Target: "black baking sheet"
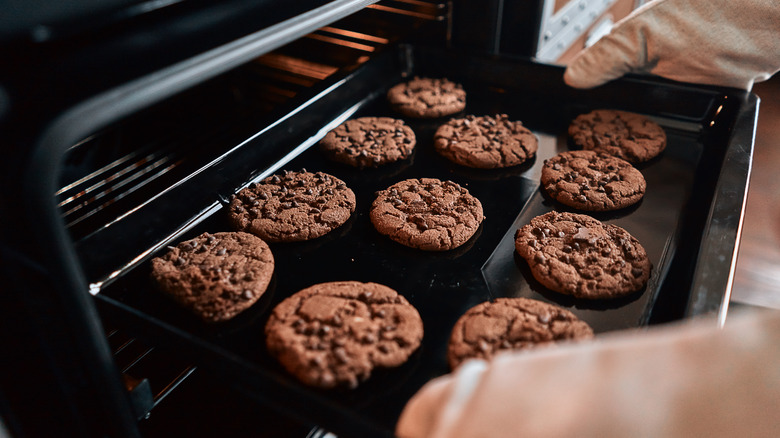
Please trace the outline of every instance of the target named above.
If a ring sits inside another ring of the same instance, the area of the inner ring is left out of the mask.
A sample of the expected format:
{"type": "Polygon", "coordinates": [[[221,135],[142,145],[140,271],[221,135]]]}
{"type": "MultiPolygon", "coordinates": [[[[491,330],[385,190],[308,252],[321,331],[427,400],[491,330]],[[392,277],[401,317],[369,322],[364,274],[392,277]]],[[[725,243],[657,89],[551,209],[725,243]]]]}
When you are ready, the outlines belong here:
{"type": "MultiPolygon", "coordinates": [[[[364,436],[368,433],[392,434],[394,423],[407,400],[428,380],[448,372],[445,347],[454,322],[470,307],[493,298],[521,296],[539,299],[565,307],[590,324],[597,334],[647,325],[680,241],[699,237],[685,234],[686,212],[696,205],[692,196],[702,173],[698,166],[704,147],[700,131],[713,97],[705,94],[696,105],[642,84],[636,89],[653,91],[659,100],[651,105],[630,102],[619,96],[602,95],[600,100],[592,98],[567,101],[530,83],[546,80],[525,64],[503,63],[495,74],[499,86],[486,80],[484,71],[491,63],[461,66],[456,55],[435,51],[437,57],[421,56],[414,65],[399,64],[363,103],[352,102],[349,112],[331,116],[395,116],[383,98],[387,87],[414,74],[452,78],[462,83],[469,96],[464,114],[508,114],[511,119],[523,121],[540,139],[538,157],[514,169],[478,170],[457,166],[436,154],[431,143],[434,131],[445,120],[405,120],[417,134],[418,145],[411,159],[375,169],[358,170],[326,160],[316,146],[307,149],[279,169],[327,172],[343,180],[356,193],[357,210],[344,226],[314,241],[288,244],[270,244],[277,265],[268,291],[255,305],[231,321],[215,325],[206,325],[162,296],[150,281],[148,260],[121,275],[100,294],[105,301],[134,315],[130,320],[156,326],[160,342],[187,344],[190,355],[227,374],[240,387],[246,375],[248,391],[262,392],[265,381],[290,389],[290,394],[262,393],[262,400],[278,400],[282,409],[288,395],[312,400],[310,412],[295,412],[300,416],[314,418],[343,436],[364,436]],[[533,280],[524,261],[514,254],[513,232],[533,217],[551,210],[568,210],[540,195],[538,181],[543,160],[567,149],[566,127],[575,114],[598,107],[611,107],[644,112],[666,128],[669,146],[660,158],[640,167],[648,183],[647,195],[638,206],[612,213],[593,215],[599,219],[625,228],[643,244],[654,267],[647,288],[624,299],[595,301],[577,300],[545,290],[533,280]],[[311,284],[340,280],[370,281],[385,284],[400,292],[419,310],[426,330],[421,347],[404,366],[391,370],[380,370],[354,391],[323,391],[304,387],[291,378],[265,350],[263,328],[271,309],[286,297],[311,284]],[[486,218],[476,235],[460,248],[444,252],[426,252],[404,247],[377,233],[369,221],[369,208],[375,192],[403,179],[424,177],[451,180],[465,187],[482,202],[486,218]],[[327,418],[315,415],[323,406],[329,407],[327,418]],[[349,419],[361,419],[361,424],[350,424],[349,419]],[[517,78],[505,79],[513,71],[517,78]]],[[[224,207],[180,236],[180,241],[204,232],[230,231],[224,207]]],[[[269,167],[270,163],[257,163],[258,172],[269,167]]],[[[299,143],[280,145],[292,151],[299,143]]],[[[310,128],[321,135],[321,125],[310,128]]],[[[544,70],[558,75],[560,69],[544,70]]]]}

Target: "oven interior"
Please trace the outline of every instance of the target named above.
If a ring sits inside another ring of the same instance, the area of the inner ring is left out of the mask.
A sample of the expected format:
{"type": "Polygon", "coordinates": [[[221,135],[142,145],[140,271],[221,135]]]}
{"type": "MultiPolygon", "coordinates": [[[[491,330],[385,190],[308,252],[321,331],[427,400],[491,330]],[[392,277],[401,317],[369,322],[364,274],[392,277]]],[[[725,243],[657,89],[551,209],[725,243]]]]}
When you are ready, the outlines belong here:
{"type": "Polygon", "coordinates": [[[713,214],[720,208],[725,177],[736,173],[736,184],[746,184],[743,166],[751,153],[734,150],[734,131],[745,131],[756,102],[733,92],[632,76],[596,90],[569,90],[561,80],[563,69],[518,57],[489,55],[483,50],[457,50],[464,28],[452,29],[458,4],[412,0],[393,0],[376,3],[168,98],[99,127],[67,147],[57,178],[56,205],[95,303],[114,362],[131,397],[132,414],[149,434],[166,428],[151,410],[166,400],[184,403],[177,391],[195,380],[217,392],[223,384],[257,410],[269,409],[290,420],[291,435],[318,425],[341,436],[392,436],[392,427],[406,400],[427,381],[446,372],[446,340],[455,321],[468,307],[496,297],[519,296],[536,298],[566,307],[593,326],[596,334],[693,317],[702,270],[710,265],[702,254],[709,246],[713,214]],[[650,187],[646,198],[637,208],[597,217],[628,229],[645,244],[655,266],[649,286],[639,294],[608,303],[590,303],[554,296],[535,283],[512,249],[513,231],[537,215],[560,207],[538,193],[538,178],[543,160],[569,148],[565,134],[569,121],[579,113],[606,107],[648,114],[668,131],[669,146],[663,157],[641,168],[650,187]],[[305,169],[328,172],[344,180],[357,193],[357,211],[344,226],[312,242],[272,245],[277,267],[269,290],[254,306],[226,324],[205,325],[161,296],[150,283],[148,262],[171,245],[204,232],[229,231],[224,205],[236,191],[275,172],[305,169]],[[298,290],[315,283],[336,280],[373,281],[389,285],[405,296],[421,312],[426,330],[422,348],[399,369],[378,371],[355,391],[317,391],[298,384],[265,352],[262,328],[272,306],[298,290]],[[317,149],[317,142],[331,129],[349,118],[373,115],[394,116],[383,97],[390,86],[413,76],[447,77],[463,84],[468,93],[467,114],[508,114],[530,128],[541,141],[538,156],[529,163],[501,171],[481,171],[455,166],[433,152],[431,137],[442,120],[406,120],[419,138],[414,156],[406,162],[360,171],[328,161],[317,149]],[[487,219],[474,238],[461,248],[443,253],[422,253],[398,245],[377,234],[366,216],[374,193],[401,179],[431,177],[458,182],[483,202],[487,219]],[[725,172],[736,153],[738,172],[725,172]]]}

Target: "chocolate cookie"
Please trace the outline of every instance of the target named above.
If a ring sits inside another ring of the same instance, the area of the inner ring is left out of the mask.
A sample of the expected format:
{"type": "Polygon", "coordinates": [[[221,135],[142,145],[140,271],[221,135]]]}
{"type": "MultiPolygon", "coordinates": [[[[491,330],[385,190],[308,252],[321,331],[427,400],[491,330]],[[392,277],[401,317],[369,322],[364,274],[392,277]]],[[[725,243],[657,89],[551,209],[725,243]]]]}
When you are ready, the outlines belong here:
{"type": "Polygon", "coordinates": [[[151,276],[160,289],[181,305],[194,313],[206,322],[218,322],[230,319],[255,303],[266,290],[274,271],[274,258],[267,244],[261,238],[242,232],[221,232],[212,234],[204,233],[193,239],[182,242],[175,247],[169,247],[169,251],[163,256],[151,260],[151,276]]]}
{"type": "Polygon", "coordinates": [[[422,118],[433,118],[451,115],[464,110],[466,103],[466,94],[461,85],[457,84],[446,79],[436,79],[415,77],[411,81],[395,85],[387,92],[387,98],[393,109],[401,114],[411,117],[422,118]]]}
{"type": "Polygon", "coordinates": [[[464,361],[471,358],[490,359],[501,350],[520,350],[560,341],[589,339],[593,337],[593,331],[588,324],[580,320],[571,312],[557,306],[528,298],[499,298],[492,302],[484,302],[468,310],[456,323],[451,334],[448,346],[448,363],[453,370],[464,361]]]}
{"type": "Polygon", "coordinates": [[[662,127],[642,115],[618,110],[595,110],[589,113],[580,115],[570,124],[568,132],[575,144],[583,149],[606,153],[623,159],[633,164],[645,162],[659,155],[666,148],[666,134],[662,127]]]}
{"type": "Polygon", "coordinates": [[[541,187],[549,196],[565,205],[582,210],[591,211],[609,211],[624,208],[639,202],[645,194],[646,182],[642,174],[625,160],[606,154],[583,150],[563,152],[545,161],[541,175],[541,187]]]}
{"type": "Polygon", "coordinates": [[[320,148],[333,160],[359,168],[374,167],[408,158],[411,154],[416,144],[415,133],[402,120],[385,117],[364,117],[345,122],[327,134],[320,142],[320,148]]]}
{"type": "Polygon", "coordinates": [[[461,245],[474,235],[484,218],[481,203],[464,188],[453,182],[429,178],[403,180],[386,189],[378,192],[370,211],[370,218],[376,229],[398,243],[414,248],[431,251],[442,251],[452,249],[461,245]]]}
{"type": "Polygon", "coordinates": [[[305,384],[323,388],[342,386],[353,388],[368,378],[376,367],[396,367],[404,363],[419,346],[423,335],[423,324],[418,312],[407,300],[392,289],[381,284],[350,281],[317,284],[302,290],[281,302],[273,311],[265,327],[266,341],[269,352],[292,374],[305,384]]]}
{"type": "Polygon", "coordinates": [[[594,299],[619,297],[641,290],[649,279],[651,264],[645,251],[638,241],[625,230],[617,226],[603,223],[589,216],[581,214],[551,212],[531,219],[531,223],[520,228],[515,235],[515,249],[528,263],[535,279],[551,290],[579,298],[594,299]]]}
{"type": "Polygon", "coordinates": [[[237,230],[253,233],[270,242],[288,242],[309,240],[319,237],[344,224],[355,209],[355,194],[345,183],[337,178],[322,172],[311,173],[304,170],[300,172],[291,172],[285,171],[283,175],[273,175],[240,191],[230,202],[229,211],[230,221],[237,230]]]}
{"type": "Polygon", "coordinates": [[[518,121],[510,121],[506,114],[499,114],[494,117],[488,116],[477,117],[470,115],[464,118],[454,119],[438,128],[434,137],[434,146],[439,154],[458,164],[474,168],[488,169],[509,167],[519,165],[534,157],[538,148],[538,141],[535,135],[518,121]]]}

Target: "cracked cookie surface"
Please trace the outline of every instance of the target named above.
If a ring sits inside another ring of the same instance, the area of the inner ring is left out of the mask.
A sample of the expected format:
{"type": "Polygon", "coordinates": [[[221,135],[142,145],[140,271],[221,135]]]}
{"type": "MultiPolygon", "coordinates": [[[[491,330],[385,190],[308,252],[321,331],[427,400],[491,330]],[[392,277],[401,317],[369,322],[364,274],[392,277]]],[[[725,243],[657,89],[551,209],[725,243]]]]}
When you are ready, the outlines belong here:
{"type": "Polygon", "coordinates": [[[309,240],[322,236],[344,224],[354,211],[356,202],[354,192],[340,179],[322,172],[308,172],[304,170],[300,172],[285,171],[282,175],[273,175],[238,192],[231,200],[229,208],[229,218],[233,226],[238,230],[252,233],[270,242],[288,242],[309,240]]]}
{"type": "Polygon", "coordinates": [[[481,303],[468,310],[455,324],[448,343],[448,363],[453,370],[467,359],[476,358],[488,360],[500,351],[530,349],[538,346],[566,340],[580,340],[593,338],[593,331],[589,325],[579,319],[570,311],[541,301],[525,298],[499,298],[494,301],[481,303]]]}
{"type": "Polygon", "coordinates": [[[418,312],[405,298],[389,287],[375,283],[365,283],[354,281],[343,281],[317,284],[297,292],[275,307],[265,327],[266,343],[269,351],[287,370],[305,384],[322,388],[346,387],[354,388],[367,379],[376,367],[390,368],[402,365],[419,346],[423,336],[423,324],[418,312]]]}
{"type": "Polygon", "coordinates": [[[423,118],[435,118],[454,114],[465,109],[466,101],[466,94],[461,85],[444,78],[422,78],[416,77],[409,81],[398,84],[388,90],[387,98],[393,109],[399,113],[410,117],[423,118]]]}
{"type": "Polygon", "coordinates": [[[413,130],[401,120],[385,117],[363,117],[347,121],[331,131],[320,141],[320,149],[335,161],[360,168],[369,167],[374,167],[408,158],[411,154],[416,144],[416,138],[413,130]]]}
{"type": "Polygon", "coordinates": [[[576,145],[586,150],[592,150],[615,156],[634,164],[645,162],[659,155],[666,148],[666,134],[663,128],[651,120],[639,114],[624,111],[612,110],[595,110],[589,113],[579,115],[573,120],[568,129],[569,134],[576,145]]]}
{"type": "Polygon", "coordinates": [[[541,179],[541,187],[549,196],[565,205],[582,210],[591,211],[610,211],[624,208],[639,202],[645,194],[646,182],[641,172],[626,161],[606,154],[583,150],[563,152],[547,160],[542,168],[541,179]]]}
{"type": "Polygon", "coordinates": [[[438,128],[434,137],[434,146],[439,154],[458,164],[474,168],[488,169],[509,167],[519,165],[534,157],[538,148],[538,141],[535,135],[518,121],[511,121],[506,114],[499,114],[495,116],[476,116],[470,115],[464,118],[453,119],[438,128]]]}
{"type": "Polygon", "coordinates": [[[151,259],[151,276],[161,290],[183,306],[207,322],[218,322],[230,319],[256,302],[266,290],[273,274],[274,266],[274,258],[267,244],[257,236],[241,232],[222,232],[212,234],[204,233],[195,238],[180,243],[174,247],[170,247],[165,255],[151,259]]]}
{"type": "Polygon", "coordinates": [[[614,225],[605,224],[585,214],[550,212],[532,219],[530,223],[518,229],[515,235],[515,249],[528,263],[535,279],[550,290],[580,298],[590,299],[615,298],[636,292],[645,287],[651,273],[651,265],[646,252],[639,242],[624,229],[614,225]]]}
{"type": "Polygon", "coordinates": [[[484,218],[482,206],[479,200],[470,194],[468,190],[453,182],[430,178],[420,178],[401,181],[384,190],[377,192],[377,196],[372,205],[370,215],[371,221],[377,230],[391,239],[406,246],[429,251],[441,251],[453,249],[463,244],[474,235],[484,218]]]}

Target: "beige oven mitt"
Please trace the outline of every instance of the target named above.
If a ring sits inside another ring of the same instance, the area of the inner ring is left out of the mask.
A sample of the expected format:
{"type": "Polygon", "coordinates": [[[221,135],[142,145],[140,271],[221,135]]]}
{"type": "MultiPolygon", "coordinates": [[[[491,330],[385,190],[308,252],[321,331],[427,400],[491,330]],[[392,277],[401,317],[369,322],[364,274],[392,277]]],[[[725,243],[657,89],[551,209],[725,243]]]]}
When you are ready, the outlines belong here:
{"type": "Polygon", "coordinates": [[[611,31],[592,46],[579,53],[569,64],[564,76],[565,83],[578,88],[591,88],[628,73],[649,73],[680,81],[734,87],[750,90],[755,82],[766,80],[780,69],[780,0],[656,0],[642,6],[617,23],[611,31]]]}
{"type": "Polygon", "coordinates": [[[454,373],[430,381],[408,402],[397,424],[396,434],[399,438],[508,437],[633,437],[663,438],[714,437],[780,437],[780,312],[767,313],[753,312],[729,318],[724,329],[719,329],[713,320],[671,324],[663,327],[601,335],[592,342],[554,346],[530,351],[498,354],[490,363],[479,360],[466,361],[454,373]]]}

